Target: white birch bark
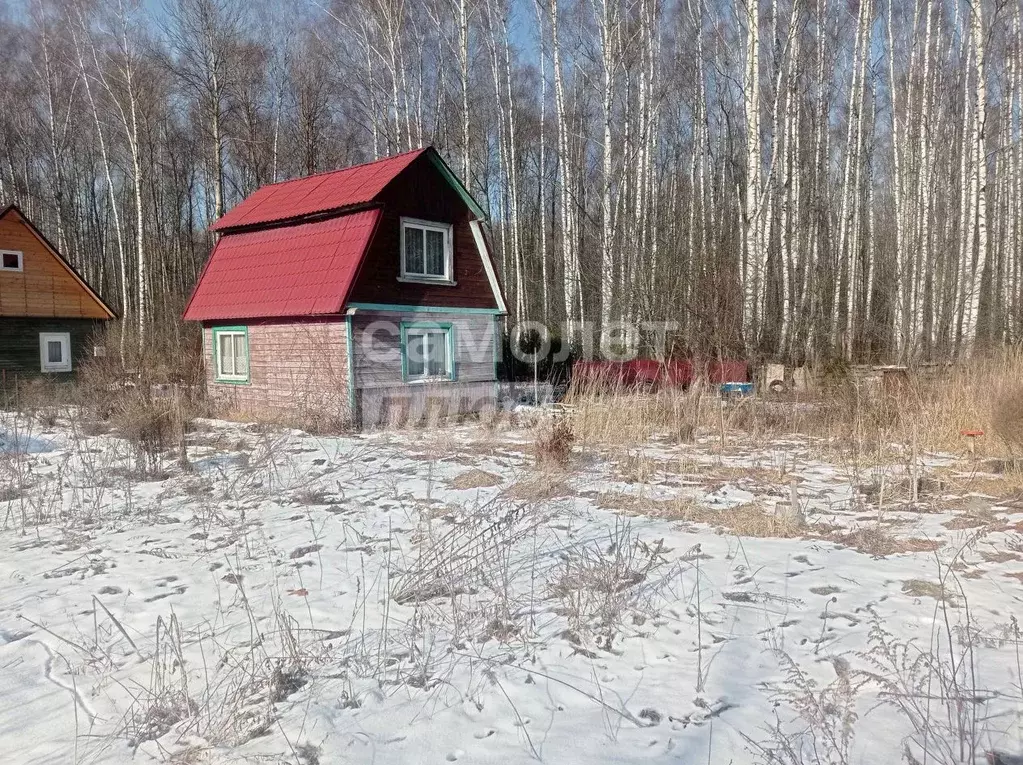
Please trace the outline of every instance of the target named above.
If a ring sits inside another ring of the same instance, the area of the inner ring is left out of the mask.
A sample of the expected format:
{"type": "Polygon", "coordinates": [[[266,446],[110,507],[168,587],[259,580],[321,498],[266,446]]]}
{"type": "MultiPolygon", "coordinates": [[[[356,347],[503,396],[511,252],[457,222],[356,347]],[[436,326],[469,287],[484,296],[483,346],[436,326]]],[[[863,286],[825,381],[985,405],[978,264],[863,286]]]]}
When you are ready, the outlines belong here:
{"type": "MultiPolygon", "coordinates": [[[[963,284],[966,291],[964,302],[965,317],[963,322],[962,337],[965,353],[969,353],[977,343],[979,330],[979,315],[982,281],[987,262],[988,252],[987,203],[988,167],[986,149],[987,91],[986,79],[985,34],[983,19],[983,2],[976,0],[971,7],[971,34],[976,72],[975,96],[971,134],[972,138],[971,209],[971,228],[976,231],[977,249],[975,257],[971,249],[965,253],[964,268],[968,269],[964,275],[963,284]],[[972,216],[975,211],[975,223],[972,216]]],[[[968,241],[972,245],[972,235],[968,241]]]]}
{"type": "Polygon", "coordinates": [[[760,204],[763,191],[760,125],[761,116],[760,79],[760,37],[759,0],[744,0],[742,11],[746,29],[745,64],[743,83],[743,99],[745,111],[746,169],[745,207],[743,227],[742,266],[743,292],[743,337],[748,352],[753,350],[759,342],[759,328],[762,282],[766,253],[762,238],[761,209],[760,204]]]}
{"type": "Polygon", "coordinates": [[[542,315],[544,323],[548,324],[550,320],[550,303],[549,292],[550,276],[548,264],[547,232],[548,228],[547,213],[547,178],[546,173],[547,159],[546,142],[547,128],[546,124],[547,94],[547,78],[543,10],[540,0],[534,0],[534,8],[536,16],[539,41],[540,110],[538,174],[539,240],[542,286],[542,315]]]}
{"type": "Polygon", "coordinates": [[[560,208],[563,262],[564,266],[564,302],[568,340],[572,341],[577,323],[583,321],[579,265],[577,257],[574,202],[572,195],[574,180],[570,159],[568,132],[569,113],[565,93],[565,82],[563,69],[561,40],[559,33],[559,9],[557,0],[549,0],[549,10],[551,22],[552,51],[558,131],[558,148],[560,179],[560,208]]]}
{"type": "MultiPolygon", "coordinates": [[[[89,103],[97,138],[111,213],[113,219],[115,239],[117,247],[122,319],[126,319],[131,307],[128,290],[129,280],[128,275],[127,256],[121,219],[120,204],[113,182],[109,152],[97,102],[92,86],[92,80],[99,68],[98,53],[94,40],[90,48],[94,68],[91,72],[86,62],[83,37],[91,40],[87,22],[80,6],[76,5],[68,7],[69,28],[85,90],[89,103]],[[75,13],[74,19],[69,15],[75,13]]],[[[126,363],[126,333],[120,332],[119,353],[122,366],[126,363]]]]}

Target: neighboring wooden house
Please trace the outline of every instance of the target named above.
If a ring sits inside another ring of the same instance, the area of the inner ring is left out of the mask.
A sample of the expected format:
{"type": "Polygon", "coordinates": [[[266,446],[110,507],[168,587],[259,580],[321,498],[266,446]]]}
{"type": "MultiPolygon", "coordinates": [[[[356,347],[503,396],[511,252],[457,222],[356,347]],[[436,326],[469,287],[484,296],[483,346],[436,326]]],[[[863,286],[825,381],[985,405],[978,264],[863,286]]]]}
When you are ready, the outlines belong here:
{"type": "Polygon", "coordinates": [[[213,399],[237,412],[293,415],[368,426],[429,416],[479,411],[494,405],[496,393],[495,361],[499,335],[496,319],[507,311],[480,223],[484,213],[433,148],[426,148],[362,165],[261,187],[210,227],[221,234],[185,310],[184,319],[202,322],[208,363],[207,384],[213,399]]]}
{"type": "Polygon", "coordinates": [[[115,314],[15,205],[0,209],[0,386],[21,377],[46,375],[59,379],[69,379],[83,360],[93,354],[94,336],[106,321],[115,318],[115,314]]]}

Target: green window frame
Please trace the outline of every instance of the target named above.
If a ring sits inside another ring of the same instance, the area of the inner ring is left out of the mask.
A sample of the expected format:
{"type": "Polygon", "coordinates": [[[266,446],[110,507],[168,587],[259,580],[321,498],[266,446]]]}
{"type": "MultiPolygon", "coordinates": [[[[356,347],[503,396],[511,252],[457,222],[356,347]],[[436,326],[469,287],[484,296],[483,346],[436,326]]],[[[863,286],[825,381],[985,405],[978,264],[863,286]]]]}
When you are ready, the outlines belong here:
{"type": "Polygon", "coordinates": [[[407,383],[425,383],[441,381],[455,381],[457,374],[457,366],[455,354],[455,330],[451,322],[430,322],[420,321],[410,322],[402,321],[400,325],[400,344],[402,380],[407,383]],[[432,334],[443,334],[444,340],[442,347],[446,348],[445,373],[441,375],[429,375],[428,364],[423,364],[425,371],[421,374],[410,368],[410,360],[409,353],[410,341],[414,342],[417,337],[427,337],[432,334]]]}
{"type": "Polygon", "coordinates": [[[247,326],[231,326],[229,327],[215,327],[212,331],[212,358],[215,382],[230,384],[249,384],[251,363],[249,347],[248,330],[247,326]],[[230,345],[230,352],[225,359],[222,352],[230,345]],[[244,360],[244,368],[240,370],[239,360],[244,360]],[[239,354],[239,342],[242,346],[239,354]]]}

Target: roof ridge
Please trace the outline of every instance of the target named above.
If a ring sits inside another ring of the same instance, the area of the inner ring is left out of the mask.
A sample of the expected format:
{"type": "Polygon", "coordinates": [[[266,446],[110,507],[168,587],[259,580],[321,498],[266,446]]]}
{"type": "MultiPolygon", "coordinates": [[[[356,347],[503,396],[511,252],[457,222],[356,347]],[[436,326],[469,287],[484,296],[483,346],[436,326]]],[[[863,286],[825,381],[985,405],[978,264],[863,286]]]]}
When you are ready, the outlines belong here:
{"type": "Polygon", "coordinates": [[[375,164],[389,161],[410,155],[424,152],[432,147],[432,145],[426,145],[415,149],[383,157],[373,160],[331,170],[326,170],[311,174],[269,183],[259,187],[260,190],[263,189],[286,184],[298,181],[305,181],[309,179],[335,174],[369,166],[375,164]]]}

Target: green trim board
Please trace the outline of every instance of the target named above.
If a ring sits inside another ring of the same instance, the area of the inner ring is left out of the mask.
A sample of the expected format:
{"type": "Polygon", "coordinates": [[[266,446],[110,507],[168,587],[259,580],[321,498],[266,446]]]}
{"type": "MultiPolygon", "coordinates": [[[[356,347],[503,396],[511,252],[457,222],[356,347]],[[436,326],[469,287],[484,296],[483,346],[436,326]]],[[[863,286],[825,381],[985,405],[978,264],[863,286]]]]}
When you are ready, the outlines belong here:
{"type": "Polygon", "coordinates": [[[350,410],[349,414],[353,423],[357,421],[356,411],[355,371],[354,366],[354,344],[353,317],[350,315],[346,315],[346,349],[347,365],[348,395],[350,410]]]}
{"type": "Polygon", "coordinates": [[[503,338],[500,331],[500,315],[493,315],[493,365],[494,387],[495,403],[500,399],[499,365],[501,358],[503,346],[503,338]]]}
{"type": "MultiPolygon", "coordinates": [[[[419,378],[410,380],[408,374],[408,344],[407,333],[409,329],[428,329],[444,331],[448,348],[448,360],[447,381],[453,381],[457,380],[457,364],[455,352],[455,327],[449,322],[409,321],[403,321],[399,323],[400,337],[399,336],[402,380],[406,383],[419,382],[419,378]]],[[[431,378],[426,378],[422,381],[430,381],[431,378]]]]}
{"type": "Polygon", "coordinates": [[[218,326],[211,329],[211,350],[214,378],[214,382],[221,384],[251,385],[251,358],[247,326],[218,326]],[[243,380],[239,377],[225,378],[221,376],[220,367],[218,360],[218,336],[226,333],[237,334],[241,333],[245,339],[246,365],[246,373],[243,380]]]}
{"type": "Polygon", "coordinates": [[[427,151],[427,155],[432,163],[439,171],[443,175],[445,179],[459,195],[474,214],[479,218],[486,218],[487,216],[485,212],[468,191],[463,184],[447,165],[437,151],[432,149],[427,151]]]}
{"type": "Polygon", "coordinates": [[[352,309],[370,311],[404,313],[431,313],[464,314],[501,315],[500,309],[492,308],[472,308],[454,307],[420,306],[373,303],[352,302],[347,304],[347,308],[352,309]]]}

